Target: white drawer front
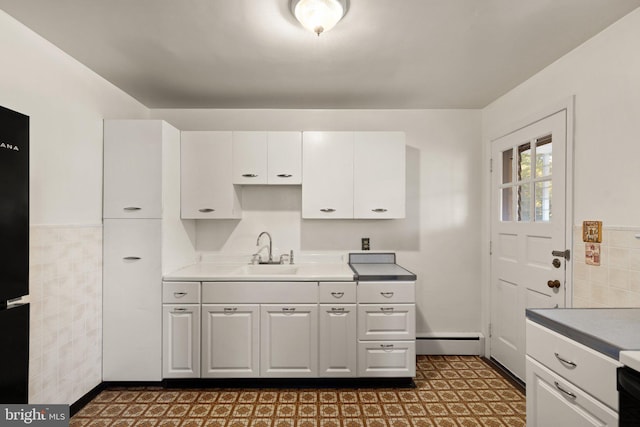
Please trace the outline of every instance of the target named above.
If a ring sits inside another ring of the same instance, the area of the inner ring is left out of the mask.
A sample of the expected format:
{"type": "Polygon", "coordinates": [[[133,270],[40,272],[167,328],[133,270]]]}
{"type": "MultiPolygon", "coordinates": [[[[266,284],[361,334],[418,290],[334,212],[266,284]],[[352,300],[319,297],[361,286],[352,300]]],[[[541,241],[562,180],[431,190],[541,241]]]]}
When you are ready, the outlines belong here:
{"type": "Polygon", "coordinates": [[[358,342],[358,376],[363,377],[414,377],[416,364],[415,355],[415,341],[374,341],[362,342],[358,342]]]}
{"type": "Polygon", "coordinates": [[[175,303],[179,304],[200,303],[200,282],[163,282],[163,303],[175,303]]]}
{"type": "Polygon", "coordinates": [[[526,333],[526,346],[527,354],[539,362],[597,398],[617,411],[618,405],[618,393],[616,388],[617,368],[622,365],[613,359],[531,321],[527,320],[526,333]]]}
{"type": "Polygon", "coordinates": [[[358,340],[415,340],[415,304],[358,304],[358,340]]]}
{"type": "Polygon", "coordinates": [[[415,303],[415,282],[359,282],[357,288],[357,302],[362,303],[415,303]]]}
{"type": "Polygon", "coordinates": [[[337,304],[356,303],[356,282],[320,282],[319,287],[319,295],[320,303],[337,304]]]}
{"type": "Polygon", "coordinates": [[[317,303],[318,299],[318,286],[317,282],[203,282],[202,287],[202,303],[269,303],[273,304],[302,303],[317,303]]]}

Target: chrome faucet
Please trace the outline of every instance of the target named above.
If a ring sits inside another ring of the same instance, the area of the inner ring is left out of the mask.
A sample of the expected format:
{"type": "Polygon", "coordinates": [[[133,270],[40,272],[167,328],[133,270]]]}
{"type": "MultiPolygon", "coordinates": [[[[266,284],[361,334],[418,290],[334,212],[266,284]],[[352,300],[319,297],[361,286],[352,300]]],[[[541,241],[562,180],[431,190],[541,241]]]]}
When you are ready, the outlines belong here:
{"type": "MultiPolygon", "coordinates": [[[[257,239],[256,246],[260,246],[260,238],[264,235],[268,236],[269,240],[269,245],[268,260],[269,261],[265,262],[270,264],[273,263],[272,250],[272,238],[271,236],[268,232],[264,231],[259,234],[257,239]]],[[[260,261],[260,263],[265,263],[261,261],[260,261]]]]}

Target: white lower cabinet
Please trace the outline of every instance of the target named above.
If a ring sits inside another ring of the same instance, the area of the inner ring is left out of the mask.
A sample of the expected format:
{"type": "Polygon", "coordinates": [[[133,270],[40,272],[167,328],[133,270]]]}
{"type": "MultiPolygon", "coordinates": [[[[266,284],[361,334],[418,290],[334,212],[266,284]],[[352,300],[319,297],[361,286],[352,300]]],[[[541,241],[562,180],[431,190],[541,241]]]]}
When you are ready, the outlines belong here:
{"type": "Polygon", "coordinates": [[[316,377],[318,373],[318,304],[279,305],[273,304],[263,304],[261,308],[261,377],[316,377]]]}
{"type": "Polygon", "coordinates": [[[358,346],[358,376],[363,377],[411,377],[415,376],[416,361],[415,358],[415,341],[359,341],[358,346]]]}
{"type": "Polygon", "coordinates": [[[323,377],[353,377],[357,375],[356,369],[357,363],[357,332],[356,304],[333,305],[320,304],[319,345],[319,375],[323,377]]]}
{"type": "Polygon", "coordinates": [[[527,406],[527,427],[545,427],[552,426],[573,427],[596,426],[618,426],[618,414],[614,411],[590,395],[528,356],[526,360],[527,372],[526,380],[527,386],[526,400],[527,406]]]}
{"type": "Polygon", "coordinates": [[[163,304],[163,378],[200,378],[200,304],[163,304]]]}
{"type": "Polygon", "coordinates": [[[202,377],[209,378],[240,377],[256,377],[260,375],[259,368],[260,350],[259,345],[260,333],[260,305],[244,305],[202,304],[202,377]]]}

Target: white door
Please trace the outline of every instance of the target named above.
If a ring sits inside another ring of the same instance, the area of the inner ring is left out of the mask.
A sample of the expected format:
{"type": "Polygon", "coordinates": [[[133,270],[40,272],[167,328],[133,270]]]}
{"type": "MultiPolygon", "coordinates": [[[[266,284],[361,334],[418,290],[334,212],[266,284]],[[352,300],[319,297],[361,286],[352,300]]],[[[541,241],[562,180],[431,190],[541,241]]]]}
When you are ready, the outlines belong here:
{"type": "Polygon", "coordinates": [[[267,184],[267,132],[261,131],[233,131],[232,158],[233,184],[267,184]]]}
{"type": "Polygon", "coordinates": [[[267,183],[273,185],[286,185],[301,184],[302,180],[302,133],[298,131],[286,131],[282,132],[267,132],[268,146],[268,162],[268,176],[267,183]]]}
{"type": "Polygon", "coordinates": [[[200,378],[200,304],[194,304],[178,305],[174,304],[164,304],[163,309],[163,378],[200,378]]]}
{"type": "Polygon", "coordinates": [[[320,376],[327,377],[356,377],[357,348],[356,309],[356,304],[334,305],[320,304],[320,351],[319,355],[320,371],[320,376]]]}
{"type": "Polygon", "coordinates": [[[525,379],[525,308],[565,307],[566,261],[563,255],[569,244],[566,240],[566,119],[566,109],[493,141],[492,146],[491,261],[491,356],[520,379],[525,379]]]}

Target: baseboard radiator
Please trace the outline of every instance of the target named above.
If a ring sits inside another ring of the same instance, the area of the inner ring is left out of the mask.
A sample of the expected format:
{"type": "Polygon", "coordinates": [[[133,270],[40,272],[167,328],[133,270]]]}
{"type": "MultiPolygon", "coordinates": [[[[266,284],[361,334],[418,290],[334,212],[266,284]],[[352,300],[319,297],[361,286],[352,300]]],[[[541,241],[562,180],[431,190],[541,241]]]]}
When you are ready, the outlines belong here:
{"type": "Polygon", "coordinates": [[[418,333],[416,337],[416,353],[419,355],[475,355],[484,356],[485,340],[484,335],[475,331],[470,333],[418,333]]]}

